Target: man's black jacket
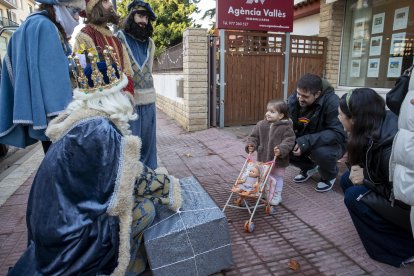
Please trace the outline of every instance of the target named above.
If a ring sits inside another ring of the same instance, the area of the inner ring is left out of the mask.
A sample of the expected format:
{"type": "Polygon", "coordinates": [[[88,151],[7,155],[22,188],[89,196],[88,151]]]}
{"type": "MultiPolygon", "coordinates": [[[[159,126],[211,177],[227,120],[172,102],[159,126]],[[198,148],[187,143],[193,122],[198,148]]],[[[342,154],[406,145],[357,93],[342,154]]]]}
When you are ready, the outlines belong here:
{"type": "Polygon", "coordinates": [[[307,154],[312,149],[322,146],[339,144],[344,150],[345,148],[347,136],[341,123],[338,118],[338,112],[339,98],[335,93],[334,89],[327,81],[323,80],[323,91],[318,99],[313,103],[315,110],[313,114],[308,118],[309,122],[304,126],[300,126],[298,120],[300,108],[296,90],[288,99],[289,111],[290,117],[293,122],[293,127],[297,138],[296,141],[300,148],[302,153],[307,154]]]}

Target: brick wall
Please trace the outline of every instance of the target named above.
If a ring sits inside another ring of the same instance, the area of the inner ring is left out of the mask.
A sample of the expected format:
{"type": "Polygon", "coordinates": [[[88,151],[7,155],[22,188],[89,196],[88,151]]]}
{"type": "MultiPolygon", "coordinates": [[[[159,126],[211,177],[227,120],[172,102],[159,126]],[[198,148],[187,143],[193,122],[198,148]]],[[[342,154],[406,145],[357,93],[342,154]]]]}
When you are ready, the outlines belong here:
{"type": "Polygon", "coordinates": [[[183,32],[183,60],[184,92],[182,101],[177,101],[161,95],[157,93],[157,107],[176,120],[182,127],[188,131],[194,131],[207,129],[207,124],[208,116],[207,111],[208,101],[208,69],[207,58],[208,54],[207,43],[207,29],[189,28],[183,32]]]}
{"type": "Polygon", "coordinates": [[[322,37],[327,37],[328,39],[327,57],[326,62],[325,76],[331,84],[336,88],[338,84],[339,69],[340,61],[340,55],[341,39],[343,23],[344,21],[346,0],[339,0],[330,4],[326,4],[326,0],[322,0],[320,8],[320,30],[319,35],[322,37]]]}

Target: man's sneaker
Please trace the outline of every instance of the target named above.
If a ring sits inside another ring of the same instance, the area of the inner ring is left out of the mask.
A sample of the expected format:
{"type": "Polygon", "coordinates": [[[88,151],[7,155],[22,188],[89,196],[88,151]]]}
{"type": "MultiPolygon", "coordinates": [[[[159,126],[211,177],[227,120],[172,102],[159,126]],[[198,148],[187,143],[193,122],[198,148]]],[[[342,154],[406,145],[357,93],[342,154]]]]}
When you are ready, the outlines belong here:
{"type": "Polygon", "coordinates": [[[331,180],[321,180],[314,189],[318,192],[326,192],[332,189],[333,186],[335,182],[336,178],[335,178],[331,180]]]}
{"type": "MultiPolygon", "coordinates": [[[[414,263],[414,256],[413,256],[409,258],[402,263],[401,267],[405,267],[414,263]]],[[[10,272],[10,269],[9,270],[10,272]]]]}
{"type": "Polygon", "coordinates": [[[306,171],[302,170],[301,170],[299,174],[294,177],[293,181],[297,183],[301,183],[306,181],[307,180],[316,173],[318,172],[318,166],[315,166],[315,167],[311,169],[306,171]]]}

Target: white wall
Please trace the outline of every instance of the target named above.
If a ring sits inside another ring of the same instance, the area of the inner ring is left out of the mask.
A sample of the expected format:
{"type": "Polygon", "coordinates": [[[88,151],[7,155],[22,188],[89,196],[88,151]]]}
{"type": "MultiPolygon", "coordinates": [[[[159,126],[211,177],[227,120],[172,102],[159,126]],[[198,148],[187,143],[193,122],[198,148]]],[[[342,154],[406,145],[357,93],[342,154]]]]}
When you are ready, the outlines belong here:
{"type": "Polygon", "coordinates": [[[173,100],[181,102],[184,99],[177,97],[177,79],[182,78],[183,78],[183,74],[181,73],[164,73],[160,74],[158,73],[153,75],[154,82],[154,86],[156,90],[156,93],[173,100]]]}
{"type": "Polygon", "coordinates": [[[305,35],[310,36],[319,34],[319,27],[320,23],[319,14],[315,14],[313,15],[294,20],[293,26],[293,30],[292,34],[297,35],[305,35]]]}

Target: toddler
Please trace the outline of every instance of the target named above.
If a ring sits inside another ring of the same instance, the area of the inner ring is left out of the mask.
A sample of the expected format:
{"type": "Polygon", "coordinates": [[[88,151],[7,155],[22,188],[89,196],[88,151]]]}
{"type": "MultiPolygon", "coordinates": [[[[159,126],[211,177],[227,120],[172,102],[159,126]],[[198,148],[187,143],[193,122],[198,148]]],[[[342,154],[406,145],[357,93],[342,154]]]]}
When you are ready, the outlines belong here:
{"type": "Polygon", "coordinates": [[[257,160],[263,162],[272,161],[275,155],[276,157],[276,161],[270,174],[276,181],[275,187],[269,187],[269,191],[266,197],[271,205],[278,205],[282,200],[281,195],[283,188],[285,169],[289,164],[289,153],[295,145],[295,134],[293,130],[292,123],[288,116],[288,106],[284,101],[278,100],[271,100],[267,105],[267,111],[265,115],[265,119],[258,122],[254,128],[248,138],[248,140],[245,150],[250,153],[257,150],[257,160]]]}

